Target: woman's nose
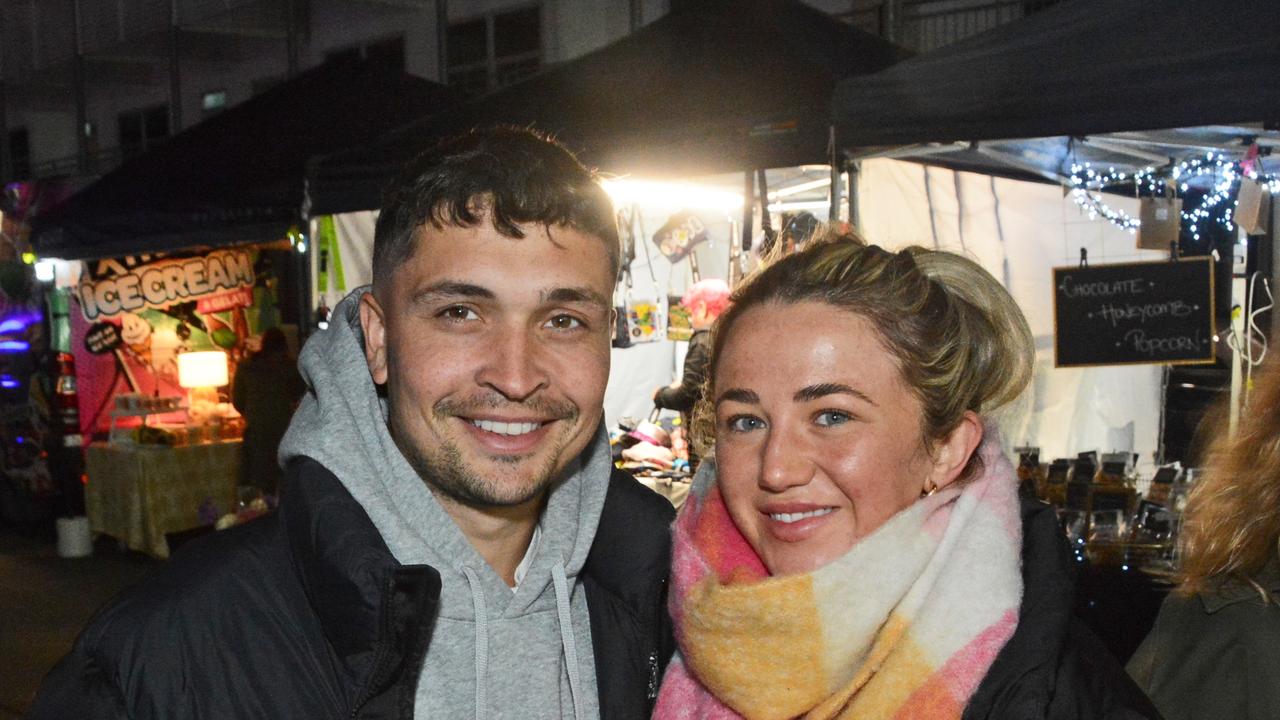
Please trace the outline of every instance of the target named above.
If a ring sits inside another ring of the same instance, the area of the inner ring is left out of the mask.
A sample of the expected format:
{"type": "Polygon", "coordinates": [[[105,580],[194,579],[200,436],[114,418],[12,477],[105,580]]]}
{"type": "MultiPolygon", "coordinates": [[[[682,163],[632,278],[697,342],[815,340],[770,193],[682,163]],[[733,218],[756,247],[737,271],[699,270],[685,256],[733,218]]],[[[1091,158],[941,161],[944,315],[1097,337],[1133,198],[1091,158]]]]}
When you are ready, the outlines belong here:
{"type": "Polygon", "coordinates": [[[775,492],[781,492],[789,488],[805,485],[812,479],[814,467],[802,442],[785,432],[775,428],[770,431],[764,447],[758,483],[760,487],[775,492]]]}

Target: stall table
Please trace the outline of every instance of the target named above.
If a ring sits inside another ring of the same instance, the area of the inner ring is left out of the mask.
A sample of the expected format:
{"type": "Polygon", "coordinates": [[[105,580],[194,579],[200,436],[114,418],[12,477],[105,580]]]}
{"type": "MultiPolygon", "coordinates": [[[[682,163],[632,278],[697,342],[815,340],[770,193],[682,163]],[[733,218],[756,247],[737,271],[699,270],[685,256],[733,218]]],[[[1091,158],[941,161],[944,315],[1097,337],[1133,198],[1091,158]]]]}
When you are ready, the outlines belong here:
{"type": "Polygon", "coordinates": [[[95,443],[88,448],[86,461],[88,480],[85,490],[86,509],[92,531],[113,536],[132,549],[163,558],[169,557],[169,547],[165,535],[199,527],[199,506],[209,498],[222,514],[234,509],[240,464],[241,441],[232,441],[176,447],[95,443]]]}
{"type": "Polygon", "coordinates": [[[678,511],[682,506],[690,492],[691,482],[687,479],[674,479],[667,477],[652,477],[642,473],[635,476],[637,480],[650,489],[667,499],[678,511]]]}

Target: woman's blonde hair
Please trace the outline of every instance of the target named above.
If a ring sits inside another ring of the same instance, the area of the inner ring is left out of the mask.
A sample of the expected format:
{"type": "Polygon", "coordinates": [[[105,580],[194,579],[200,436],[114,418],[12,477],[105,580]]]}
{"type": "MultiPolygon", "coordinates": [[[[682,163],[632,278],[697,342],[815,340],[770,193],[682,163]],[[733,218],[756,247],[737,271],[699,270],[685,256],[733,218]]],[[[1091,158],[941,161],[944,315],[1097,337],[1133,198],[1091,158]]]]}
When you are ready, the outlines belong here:
{"type": "MultiPolygon", "coordinates": [[[[883,346],[894,356],[906,385],[916,394],[923,408],[922,437],[930,443],[946,436],[958,425],[967,410],[985,414],[1015,399],[1030,381],[1034,363],[1033,339],[1025,318],[1008,292],[978,264],[954,253],[912,247],[893,253],[869,244],[851,232],[835,233],[828,231],[815,237],[803,251],[773,260],[734,292],[730,308],[720,317],[714,329],[711,360],[702,399],[695,411],[695,431],[700,447],[709,451],[713,439],[716,366],[737,319],[757,305],[819,302],[857,315],[871,322],[883,346]]],[[[965,475],[972,475],[978,464],[976,452],[965,475]]]]}
{"type": "MultiPolygon", "coordinates": [[[[1270,595],[1252,579],[1280,552],[1280,358],[1274,357],[1265,364],[1256,388],[1250,394],[1248,406],[1233,437],[1223,432],[1212,440],[1207,452],[1204,472],[1188,499],[1180,541],[1182,548],[1180,593],[1189,594],[1212,589],[1229,580],[1253,585],[1266,600],[1270,595]]],[[[1225,399],[1213,416],[1224,430],[1229,400],[1225,399]]]]}

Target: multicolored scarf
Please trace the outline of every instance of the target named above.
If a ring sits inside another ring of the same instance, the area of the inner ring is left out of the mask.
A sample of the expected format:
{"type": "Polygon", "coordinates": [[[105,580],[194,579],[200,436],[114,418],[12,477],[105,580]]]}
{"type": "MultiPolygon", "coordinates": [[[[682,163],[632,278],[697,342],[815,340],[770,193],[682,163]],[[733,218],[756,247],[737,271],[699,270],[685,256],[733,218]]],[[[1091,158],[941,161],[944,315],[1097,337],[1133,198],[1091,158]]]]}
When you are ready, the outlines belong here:
{"type": "Polygon", "coordinates": [[[978,477],[923,497],[856,544],[845,556],[809,574],[771,577],[731,519],[711,475],[697,483],[675,524],[672,588],[669,603],[680,651],[666,672],[654,718],[660,719],[785,718],[928,718],[938,720],[960,717],[969,699],[1017,625],[1022,589],[1020,566],[1021,530],[1015,475],[991,430],[979,451],[986,470],[978,477]]]}

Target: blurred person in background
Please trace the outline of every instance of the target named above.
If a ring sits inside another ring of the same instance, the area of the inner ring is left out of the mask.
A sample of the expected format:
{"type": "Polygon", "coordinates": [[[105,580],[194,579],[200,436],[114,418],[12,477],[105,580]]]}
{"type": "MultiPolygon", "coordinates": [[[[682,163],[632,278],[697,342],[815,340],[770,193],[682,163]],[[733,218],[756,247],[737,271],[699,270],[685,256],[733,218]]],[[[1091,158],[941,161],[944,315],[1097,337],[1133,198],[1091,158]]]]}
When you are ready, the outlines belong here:
{"type": "MultiPolygon", "coordinates": [[[[710,357],[711,334],[710,330],[716,320],[729,305],[730,290],[726,282],[720,279],[706,279],[698,282],[687,289],[681,300],[681,306],[688,310],[693,333],[685,356],[681,378],[669,385],[658,388],[654,393],[654,403],[657,408],[680,412],[687,439],[687,434],[695,403],[700,399],[710,357]]],[[[690,469],[696,469],[697,456],[692,446],[688,444],[690,469]]]]}
{"type": "Polygon", "coordinates": [[[675,524],[670,608],[679,648],[661,688],[656,718],[988,718],[1153,718],[1159,715],[1101,643],[1072,614],[1072,581],[1068,547],[1051,506],[1018,498],[1016,477],[987,418],[1019,395],[1031,378],[1035,354],[1030,330],[1019,308],[1001,285],[976,263],[951,253],[915,248],[893,253],[846,236],[826,239],[776,261],[737,290],[714,331],[707,394],[695,413],[696,435],[714,437],[714,454],[704,461],[675,524]]]}
{"type": "Polygon", "coordinates": [[[277,456],[278,448],[298,403],[306,389],[294,359],[290,353],[285,335],[279,327],[270,327],[261,336],[261,348],[247,361],[237,365],[233,386],[233,404],[244,417],[246,424],[243,443],[241,485],[260,489],[263,493],[275,495],[283,475],[277,456]]]}
{"type": "MultiPolygon", "coordinates": [[[[1220,718],[1255,720],[1280,718],[1280,357],[1267,362],[1233,437],[1224,432],[1209,445],[1204,472],[1192,491],[1182,520],[1180,586],[1165,600],[1151,632],[1128,663],[1128,670],[1169,720],[1220,718]]],[[[1217,427],[1226,429],[1227,406],[1216,411],[1217,427]]]]}

